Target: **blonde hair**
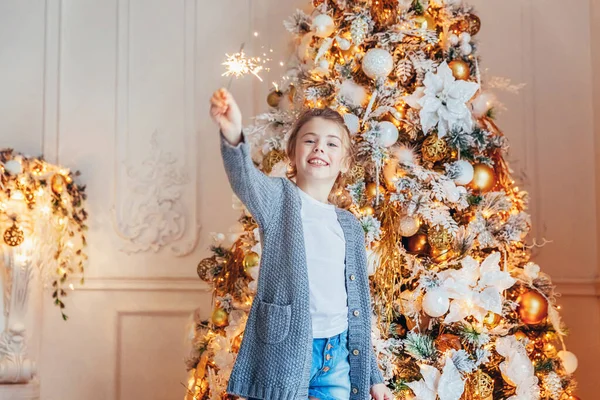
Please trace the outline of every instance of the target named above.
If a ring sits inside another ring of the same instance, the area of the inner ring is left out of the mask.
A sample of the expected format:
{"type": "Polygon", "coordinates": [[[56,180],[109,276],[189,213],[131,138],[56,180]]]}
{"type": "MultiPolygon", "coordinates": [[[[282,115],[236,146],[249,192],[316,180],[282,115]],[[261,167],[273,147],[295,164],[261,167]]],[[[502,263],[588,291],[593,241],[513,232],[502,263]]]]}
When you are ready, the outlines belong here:
{"type": "MultiPolygon", "coordinates": [[[[345,161],[347,161],[349,170],[351,169],[355,161],[356,149],[352,139],[351,134],[341,114],[330,108],[312,108],[301,114],[295,122],[290,132],[287,144],[286,153],[290,161],[293,161],[295,157],[297,136],[302,127],[310,121],[316,118],[321,118],[330,121],[335,122],[345,134],[345,138],[341,138],[346,150],[345,161]]],[[[339,173],[329,195],[329,202],[335,202],[335,193],[345,188],[343,173],[339,173]]],[[[291,166],[286,174],[289,180],[295,178],[297,174],[297,170],[295,164],[291,166]]]]}

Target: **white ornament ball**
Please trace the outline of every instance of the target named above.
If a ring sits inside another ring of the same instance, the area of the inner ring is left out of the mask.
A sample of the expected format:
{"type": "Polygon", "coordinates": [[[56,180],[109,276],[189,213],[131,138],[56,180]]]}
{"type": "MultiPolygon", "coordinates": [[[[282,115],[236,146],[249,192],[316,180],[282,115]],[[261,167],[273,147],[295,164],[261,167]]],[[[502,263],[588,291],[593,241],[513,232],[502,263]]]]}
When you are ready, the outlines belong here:
{"type": "Polygon", "coordinates": [[[471,54],[473,49],[472,50],[472,46],[468,43],[463,43],[460,47],[461,53],[465,56],[467,56],[471,54]]]}
{"type": "Polygon", "coordinates": [[[388,121],[378,122],[378,128],[380,133],[379,142],[382,147],[389,147],[396,143],[397,139],[398,141],[399,133],[398,128],[391,122],[388,121]]]}
{"type": "Polygon", "coordinates": [[[316,74],[320,76],[325,76],[329,75],[330,71],[330,69],[329,71],[330,66],[329,62],[325,59],[322,59],[317,63],[316,68],[312,71],[316,74]]]}
{"type": "Polygon", "coordinates": [[[21,173],[22,173],[22,164],[17,160],[10,160],[5,163],[4,164],[4,169],[9,173],[12,175],[17,175],[21,173]]]}
{"type": "Polygon", "coordinates": [[[578,360],[576,356],[571,352],[562,350],[558,352],[557,356],[561,361],[565,370],[568,374],[572,374],[577,370],[578,366],[578,360]]]}
{"type": "Polygon", "coordinates": [[[404,237],[410,237],[416,234],[420,227],[420,220],[415,216],[404,215],[400,220],[399,227],[399,233],[404,237]]]}
{"type": "Polygon", "coordinates": [[[462,44],[466,43],[470,43],[471,39],[471,35],[467,32],[462,32],[459,37],[460,40],[462,44]]]}
{"type": "Polygon", "coordinates": [[[449,298],[445,292],[441,289],[437,288],[434,288],[427,291],[422,300],[422,307],[425,313],[430,316],[435,318],[443,316],[449,309],[450,302],[449,298]]]}
{"type": "Polygon", "coordinates": [[[315,33],[316,36],[323,38],[329,37],[335,30],[335,25],[334,21],[332,17],[326,14],[320,14],[313,18],[312,25],[312,29],[315,33]]]}
{"type": "Polygon", "coordinates": [[[368,94],[365,88],[351,80],[348,79],[343,82],[340,87],[339,96],[342,97],[353,106],[361,106],[366,103],[368,94]]]}
{"type": "Polygon", "coordinates": [[[404,146],[397,148],[394,152],[394,154],[399,163],[403,164],[412,165],[416,164],[416,159],[415,154],[413,150],[405,146],[404,146]]]}
{"type": "Polygon", "coordinates": [[[460,199],[460,193],[459,189],[450,182],[451,183],[453,187],[450,187],[446,188],[446,196],[449,201],[455,203],[459,201],[460,199]]]}
{"type": "Polygon", "coordinates": [[[367,51],[362,61],[362,69],[365,74],[372,79],[387,77],[392,71],[394,67],[394,64],[392,56],[389,52],[383,49],[374,48],[367,51]]]}
{"type": "Polygon", "coordinates": [[[472,180],[474,175],[474,169],[471,163],[467,161],[463,160],[459,160],[454,163],[459,166],[459,174],[454,180],[455,183],[459,185],[465,185],[469,184],[472,180]]]}
{"type": "Polygon", "coordinates": [[[476,118],[480,118],[486,115],[491,108],[492,108],[496,102],[496,98],[494,94],[490,92],[482,92],[472,101],[471,105],[473,114],[476,118]]]}
{"type": "Polygon", "coordinates": [[[458,45],[459,41],[459,37],[455,34],[451,34],[449,38],[449,40],[450,44],[454,46],[458,45]]]}
{"type": "Polygon", "coordinates": [[[336,40],[339,48],[344,51],[349,50],[352,45],[351,41],[347,39],[337,36],[336,35],[336,40]]]}
{"type": "Polygon", "coordinates": [[[355,115],[351,113],[347,113],[343,115],[343,116],[345,124],[348,128],[351,134],[353,135],[359,132],[360,128],[360,125],[359,118],[355,115]]]}

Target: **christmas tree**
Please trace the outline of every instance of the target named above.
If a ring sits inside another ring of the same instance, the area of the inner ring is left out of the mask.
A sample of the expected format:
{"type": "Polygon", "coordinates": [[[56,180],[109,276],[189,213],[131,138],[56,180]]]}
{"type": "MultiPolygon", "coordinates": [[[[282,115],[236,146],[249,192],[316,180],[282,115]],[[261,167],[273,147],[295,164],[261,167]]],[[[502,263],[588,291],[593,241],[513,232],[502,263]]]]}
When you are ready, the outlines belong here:
{"type": "MultiPolygon", "coordinates": [[[[268,97],[269,111],[256,117],[254,124],[245,129],[258,168],[270,176],[285,176],[288,166],[285,153],[286,135],[299,112],[308,107],[330,107],[342,113],[359,149],[357,163],[345,177],[345,189],[335,193],[338,206],[351,210],[360,220],[365,231],[373,300],[372,339],[387,383],[399,399],[444,400],[472,399],[553,400],[576,399],[573,373],[577,367],[577,357],[566,350],[563,339],[566,332],[559,315],[553,283],[531,259],[531,247],[525,243],[531,224],[527,210],[527,193],[517,188],[505,159],[509,144],[494,120],[495,98],[486,88],[479,72],[476,36],[482,24],[472,8],[457,0],[314,0],[312,14],[298,11],[283,23],[297,42],[295,63],[268,97]]],[[[192,353],[188,360],[189,377],[187,399],[218,399],[226,397],[225,389],[243,334],[247,313],[255,293],[260,259],[260,240],[256,223],[240,203],[236,205],[242,212],[238,227],[225,234],[216,234],[213,255],[197,265],[200,278],[214,285],[214,310],[209,321],[195,320],[192,353]]]]}

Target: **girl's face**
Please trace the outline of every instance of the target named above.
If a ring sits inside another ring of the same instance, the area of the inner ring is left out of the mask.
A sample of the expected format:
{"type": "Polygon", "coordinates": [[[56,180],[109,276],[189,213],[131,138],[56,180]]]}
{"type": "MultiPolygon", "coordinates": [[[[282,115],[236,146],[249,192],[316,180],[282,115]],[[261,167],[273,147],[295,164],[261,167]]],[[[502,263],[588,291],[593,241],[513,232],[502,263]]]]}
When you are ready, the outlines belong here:
{"type": "Polygon", "coordinates": [[[310,120],[302,126],[297,135],[294,161],[299,179],[316,180],[328,182],[335,182],[340,172],[346,172],[348,168],[348,160],[347,156],[348,146],[346,142],[349,138],[345,137],[347,134],[336,122],[321,118],[315,117],[310,120]]]}

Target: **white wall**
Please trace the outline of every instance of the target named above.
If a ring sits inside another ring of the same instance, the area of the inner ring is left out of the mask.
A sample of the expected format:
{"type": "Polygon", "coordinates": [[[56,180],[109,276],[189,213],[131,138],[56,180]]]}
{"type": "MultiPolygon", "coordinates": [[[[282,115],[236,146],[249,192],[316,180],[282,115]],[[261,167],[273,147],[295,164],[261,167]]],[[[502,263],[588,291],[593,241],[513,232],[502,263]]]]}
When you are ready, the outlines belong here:
{"type": "MultiPolygon", "coordinates": [[[[65,324],[46,297],[42,320],[41,372],[43,400],[176,399],[182,394],[185,325],[190,311],[201,303],[209,313],[210,294],[195,275],[195,263],[208,253],[210,231],[225,231],[238,217],[231,207],[231,196],[218,155],[217,135],[207,116],[207,102],[211,92],[228,81],[221,77],[223,53],[235,51],[244,40],[249,52],[259,52],[261,45],[275,50],[275,60],[284,59],[290,43],[281,22],[297,7],[309,7],[308,0],[279,1],[273,0],[0,0],[0,146],[32,154],[44,153],[48,160],[81,170],[83,181],[88,185],[90,220],[87,284],[70,295],[67,311],[72,319],[65,324]],[[180,193],[171,210],[182,215],[181,224],[170,212],[150,213],[154,192],[168,197],[170,192],[180,193]],[[168,167],[185,175],[180,184],[167,187],[160,176],[168,167]],[[143,229],[143,221],[176,222],[174,232],[143,229]],[[155,131],[159,150],[173,157],[172,165],[152,151],[151,139],[155,131]],[[128,254],[119,249],[154,246],[161,249],[128,254]],[[136,241],[122,239],[138,227],[143,234],[136,241]],[[149,167],[140,168],[146,160],[158,166],[152,176],[149,167]]],[[[600,384],[595,377],[595,361],[600,355],[600,305],[598,295],[597,227],[599,220],[596,210],[600,192],[600,165],[595,137],[600,125],[600,63],[600,1],[529,0],[479,1],[474,1],[482,19],[481,44],[482,66],[490,76],[503,76],[526,85],[519,95],[500,94],[508,109],[498,120],[512,144],[511,165],[530,194],[534,229],[532,238],[553,240],[536,254],[536,261],[553,276],[562,294],[563,314],[572,331],[568,344],[580,357],[580,398],[594,399],[600,384]]],[[[262,83],[247,78],[233,83],[233,91],[241,100],[246,120],[266,108],[265,98],[270,84],[282,71],[275,67],[262,83]]]]}

